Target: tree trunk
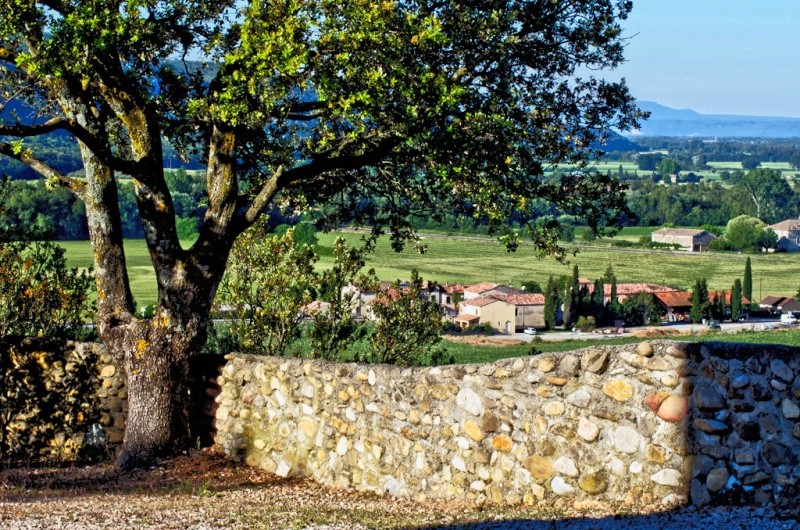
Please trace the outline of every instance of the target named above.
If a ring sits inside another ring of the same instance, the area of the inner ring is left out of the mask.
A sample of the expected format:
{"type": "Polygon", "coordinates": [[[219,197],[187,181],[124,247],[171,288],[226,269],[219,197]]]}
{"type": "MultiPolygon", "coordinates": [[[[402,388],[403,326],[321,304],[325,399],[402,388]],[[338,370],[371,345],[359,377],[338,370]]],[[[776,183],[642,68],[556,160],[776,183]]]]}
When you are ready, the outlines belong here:
{"type": "Polygon", "coordinates": [[[122,449],[117,460],[117,467],[124,469],[139,468],[150,464],[157,459],[175,456],[190,447],[189,389],[187,383],[189,379],[189,361],[202,345],[206,338],[205,327],[198,324],[205,321],[194,314],[188,323],[183,319],[177,320],[166,311],[160,310],[151,320],[136,320],[132,324],[117,329],[117,337],[107,343],[119,360],[126,377],[129,407],[122,449]]]}

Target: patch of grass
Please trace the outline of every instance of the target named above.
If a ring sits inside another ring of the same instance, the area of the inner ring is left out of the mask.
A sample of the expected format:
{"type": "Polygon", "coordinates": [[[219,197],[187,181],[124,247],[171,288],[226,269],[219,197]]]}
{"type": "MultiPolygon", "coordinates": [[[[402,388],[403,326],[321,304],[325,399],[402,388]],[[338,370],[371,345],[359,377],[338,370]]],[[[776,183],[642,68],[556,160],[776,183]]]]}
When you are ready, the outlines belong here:
{"type": "Polygon", "coordinates": [[[189,495],[202,498],[215,496],[217,493],[215,489],[211,486],[211,481],[207,479],[203,482],[199,484],[189,480],[183,481],[174,485],[171,489],[172,493],[182,495],[189,495]]]}

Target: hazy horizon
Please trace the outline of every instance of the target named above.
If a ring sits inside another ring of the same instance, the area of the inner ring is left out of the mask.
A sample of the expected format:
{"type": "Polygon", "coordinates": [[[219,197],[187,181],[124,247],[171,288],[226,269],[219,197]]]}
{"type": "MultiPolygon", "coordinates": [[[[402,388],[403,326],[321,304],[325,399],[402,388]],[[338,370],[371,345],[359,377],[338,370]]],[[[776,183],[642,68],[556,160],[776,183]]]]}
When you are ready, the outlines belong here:
{"type": "Polygon", "coordinates": [[[629,38],[625,53],[626,63],[607,77],[612,78],[625,77],[632,93],[638,100],[650,101],[675,109],[690,109],[702,114],[783,117],[800,117],[800,69],[795,68],[800,47],[800,33],[796,29],[796,23],[800,18],[800,3],[795,0],[765,0],[758,2],[743,0],[675,0],[664,2],[637,0],[628,20],[622,21],[623,35],[629,38]]]}

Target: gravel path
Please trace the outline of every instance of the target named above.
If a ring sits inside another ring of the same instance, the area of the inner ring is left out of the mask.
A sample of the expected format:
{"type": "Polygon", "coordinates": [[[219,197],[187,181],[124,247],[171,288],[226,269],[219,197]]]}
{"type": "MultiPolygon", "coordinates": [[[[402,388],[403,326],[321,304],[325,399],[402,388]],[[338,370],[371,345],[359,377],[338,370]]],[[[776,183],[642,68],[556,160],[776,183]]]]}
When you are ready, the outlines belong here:
{"type": "Polygon", "coordinates": [[[658,514],[616,516],[606,513],[597,513],[577,518],[565,518],[561,512],[482,508],[455,503],[423,503],[326,488],[307,480],[280,478],[255,469],[233,464],[208,450],[165,462],[150,470],[121,475],[108,466],[69,469],[11,470],[0,472],[0,530],[186,529],[201,530],[232,529],[310,529],[363,530],[375,528],[502,530],[530,529],[535,530],[658,529],[701,530],[724,529],[786,530],[800,528],[798,519],[763,508],[724,508],[697,510],[690,508],[658,514]]]}

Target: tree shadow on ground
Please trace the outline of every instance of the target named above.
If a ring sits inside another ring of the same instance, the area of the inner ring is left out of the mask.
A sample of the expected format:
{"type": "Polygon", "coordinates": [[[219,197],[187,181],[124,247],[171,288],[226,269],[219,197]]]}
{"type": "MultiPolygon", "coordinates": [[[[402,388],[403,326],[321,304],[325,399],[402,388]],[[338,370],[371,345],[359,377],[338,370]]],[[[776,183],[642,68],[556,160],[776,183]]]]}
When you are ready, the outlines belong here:
{"type": "Polygon", "coordinates": [[[251,487],[283,486],[294,482],[305,482],[305,479],[285,479],[244,465],[232,465],[230,460],[210,449],[194,450],[187,455],[160,462],[148,469],[122,472],[115,469],[112,464],[106,464],[83,467],[51,468],[14,468],[0,471],[0,501],[18,501],[34,500],[38,497],[59,498],[71,498],[87,495],[110,493],[134,494],[141,493],[194,493],[227,491],[251,487]]]}

